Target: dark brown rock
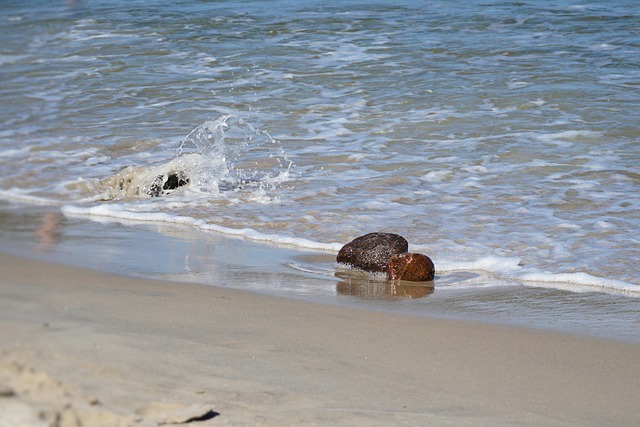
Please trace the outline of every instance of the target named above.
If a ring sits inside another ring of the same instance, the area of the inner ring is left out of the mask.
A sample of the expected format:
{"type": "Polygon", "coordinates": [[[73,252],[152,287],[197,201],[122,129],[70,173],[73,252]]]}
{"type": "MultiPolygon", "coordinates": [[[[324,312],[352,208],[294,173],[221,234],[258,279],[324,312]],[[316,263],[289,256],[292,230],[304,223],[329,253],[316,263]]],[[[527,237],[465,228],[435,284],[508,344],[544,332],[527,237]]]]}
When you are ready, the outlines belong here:
{"type": "Polygon", "coordinates": [[[387,270],[387,276],[389,280],[400,280],[417,282],[430,281],[434,279],[435,270],[433,262],[428,256],[417,253],[402,253],[391,257],[388,263],[387,270]]]}
{"type": "Polygon", "coordinates": [[[357,238],[343,246],[339,252],[337,257],[337,261],[351,266],[360,269],[371,272],[386,272],[388,263],[391,256],[408,251],[408,244],[407,240],[397,234],[387,233],[370,233],[357,238]]]}

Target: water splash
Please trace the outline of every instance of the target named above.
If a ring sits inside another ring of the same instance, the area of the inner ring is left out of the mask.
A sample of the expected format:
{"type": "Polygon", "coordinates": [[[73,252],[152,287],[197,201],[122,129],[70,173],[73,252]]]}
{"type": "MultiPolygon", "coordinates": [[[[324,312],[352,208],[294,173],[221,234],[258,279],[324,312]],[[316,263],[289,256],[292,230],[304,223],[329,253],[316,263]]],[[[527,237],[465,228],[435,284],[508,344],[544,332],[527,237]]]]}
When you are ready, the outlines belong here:
{"type": "Polygon", "coordinates": [[[208,120],[194,129],[180,142],[175,158],[165,163],[149,167],[127,167],[113,176],[102,181],[100,185],[101,193],[98,199],[105,200],[136,197],[152,197],[165,196],[177,191],[210,196],[221,196],[242,193],[242,198],[253,202],[270,202],[276,199],[269,195],[281,184],[289,179],[293,163],[287,157],[281,144],[265,131],[257,130],[253,125],[231,115],[224,115],[215,120],[208,120]]]}

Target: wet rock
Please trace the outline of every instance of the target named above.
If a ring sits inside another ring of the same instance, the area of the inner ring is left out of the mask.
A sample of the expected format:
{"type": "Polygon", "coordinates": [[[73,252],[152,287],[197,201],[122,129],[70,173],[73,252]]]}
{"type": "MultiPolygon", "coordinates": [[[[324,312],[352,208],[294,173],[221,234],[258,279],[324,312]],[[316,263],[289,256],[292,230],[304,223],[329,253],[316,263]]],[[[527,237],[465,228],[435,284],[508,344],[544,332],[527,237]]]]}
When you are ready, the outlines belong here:
{"type": "Polygon", "coordinates": [[[189,181],[189,179],[187,178],[178,177],[178,175],[174,174],[168,176],[166,181],[163,185],[163,190],[173,189],[186,185],[189,181]]]}
{"type": "Polygon", "coordinates": [[[189,179],[185,177],[180,176],[177,174],[170,174],[168,175],[159,175],[153,182],[149,188],[148,194],[153,197],[159,197],[167,193],[167,190],[173,190],[179,187],[185,186],[189,183],[189,179]]]}
{"type": "Polygon", "coordinates": [[[394,255],[408,251],[408,241],[399,235],[390,233],[370,233],[359,237],[348,243],[341,248],[337,257],[337,262],[346,264],[356,268],[371,272],[386,272],[389,259],[394,255]]]}
{"type": "Polygon", "coordinates": [[[400,280],[418,282],[434,280],[435,268],[433,262],[428,256],[417,253],[401,253],[393,256],[389,259],[387,269],[387,276],[389,280],[400,280]]]}

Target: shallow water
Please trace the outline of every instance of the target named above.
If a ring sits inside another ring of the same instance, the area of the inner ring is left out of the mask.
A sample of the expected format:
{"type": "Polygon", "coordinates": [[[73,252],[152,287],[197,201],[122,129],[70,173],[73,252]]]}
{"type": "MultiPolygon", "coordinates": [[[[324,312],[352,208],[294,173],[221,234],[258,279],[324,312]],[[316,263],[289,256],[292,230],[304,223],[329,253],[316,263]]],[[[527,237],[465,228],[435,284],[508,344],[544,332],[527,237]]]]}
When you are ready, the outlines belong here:
{"type": "Polygon", "coordinates": [[[109,218],[94,219],[64,215],[50,206],[25,208],[19,205],[0,202],[0,251],[85,268],[90,268],[121,275],[214,285],[309,301],[384,311],[402,315],[454,318],[514,325],[581,334],[640,343],[640,299],[599,292],[578,292],[549,288],[523,286],[517,282],[500,280],[490,273],[479,271],[461,271],[438,273],[433,283],[389,282],[381,278],[342,268],[336,264],[334,255],[268,245],[174,224],[146,224],[109,218]]]}
{"type": "Polygon", "coordinates": [[[346,2],[331,6],[317,1],[279,2],[276,10],[266,1],[208,3],[190,0],[159,4],[137,1],[84,1],[68,2],[5,2],[0,13],[0,160],[4,173],[0,198],[16,203],[53,205],[69,217],[107,218],[151,222],[237,236],[267,244],[331,254],[352,238],[373,230],[404,234],[413,249],[432,256],[440,275],[487,274],[495,284],[505,282],[557,291],[588,292],[579,298],[602,292],[632,299],[640,295],[640,191],[640,115],[638,88],[640,81],[640,4],[631,1],[591,2],[555,1],[497,2],[346,2]],[[189,184],[155,197],[148,195],[154,179],[179,172],[188,175],[189,184]]]}

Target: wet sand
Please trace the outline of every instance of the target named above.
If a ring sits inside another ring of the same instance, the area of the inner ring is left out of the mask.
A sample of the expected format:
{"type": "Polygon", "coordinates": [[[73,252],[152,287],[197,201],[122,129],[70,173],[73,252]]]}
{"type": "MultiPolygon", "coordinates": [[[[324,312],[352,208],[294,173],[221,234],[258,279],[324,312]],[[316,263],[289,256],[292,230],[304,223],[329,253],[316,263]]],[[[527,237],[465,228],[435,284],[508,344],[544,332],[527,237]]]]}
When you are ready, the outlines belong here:
{"type": "Polygon", "coordinates": [[[483,323],[408,316],[284,299],[219,287],[129,278],[0,254],[0,426],[63,426],[250,425],[341,425],[345,426],[406,425],[551,425],[566,426],[637,425],[640,421],[637,393],[640,388],[640,346],[624,342],[483,323]]]}

